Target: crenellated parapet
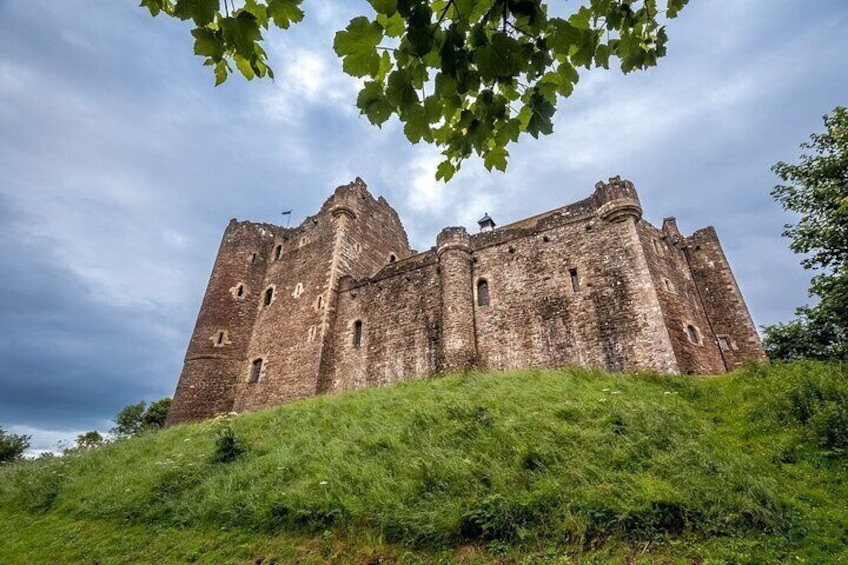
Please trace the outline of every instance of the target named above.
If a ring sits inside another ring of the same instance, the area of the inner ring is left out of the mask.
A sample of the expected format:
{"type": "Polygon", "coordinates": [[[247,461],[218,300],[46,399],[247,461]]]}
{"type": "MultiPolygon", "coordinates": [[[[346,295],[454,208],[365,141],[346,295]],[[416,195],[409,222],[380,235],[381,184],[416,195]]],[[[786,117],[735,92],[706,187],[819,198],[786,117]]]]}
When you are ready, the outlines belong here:
{"type": "Polygon", "coordinates": [[[623,221],[627,219],[633,219],[637,222],[642,216],[642,207],[637,192],[633,183],[617,176],[611,178],[605,183],[601,181],[595,185],[595,192],[592,197],[595,201],[597,206],[597,216],[603,220],[613,222],[623,221]]]}
{"type": "Polygon", "coordinates": [[[437,235],[437,253],[440,257],[446,251],[453,250],[457,250],[470,253],[471,249],[471,238],[464,227],[446,227],[437,235]]]}

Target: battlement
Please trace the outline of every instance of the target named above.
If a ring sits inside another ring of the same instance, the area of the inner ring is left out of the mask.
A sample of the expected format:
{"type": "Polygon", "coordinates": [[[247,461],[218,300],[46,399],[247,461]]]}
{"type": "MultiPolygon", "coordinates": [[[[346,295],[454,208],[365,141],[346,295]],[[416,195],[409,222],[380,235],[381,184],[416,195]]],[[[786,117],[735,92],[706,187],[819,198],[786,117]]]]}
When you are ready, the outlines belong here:
{"type": "Polygon", "coordinates": [[[756,332],[713,228],[704,228],[684,238],[673,218],[666,218],[660,230],[643,220],[640,199],[632,182],[616,177],[596,184],[594,192],[583,200],[494,229],[488,220],[480,233],[469,234],[465,227],[446,227],[435,237],[435,247],[420,254],[413,251],[397,213],[382,197],[374,199],[362,178],[336,188],[318,212],[294,228],[232,220],[225,230],[176,391],[168,424],[207,418],[221,412],[253,410],[319,394],[337,392],[472,368],[505,369],[578,365],[616,371],[646,369],[676,373],[721,373],[747,360],[764,358],[756,332]]]}
{"type": "Polygon", "coordinates": [[[599,218],[612,222],[622,221],[629,218],[638,221],[642,216],[642,210],[639,198],[633,183],[617,176],[609,179],[608,183],[598,182],[595,186],[593,197],[598,207],[597,213],[599,218]]]}

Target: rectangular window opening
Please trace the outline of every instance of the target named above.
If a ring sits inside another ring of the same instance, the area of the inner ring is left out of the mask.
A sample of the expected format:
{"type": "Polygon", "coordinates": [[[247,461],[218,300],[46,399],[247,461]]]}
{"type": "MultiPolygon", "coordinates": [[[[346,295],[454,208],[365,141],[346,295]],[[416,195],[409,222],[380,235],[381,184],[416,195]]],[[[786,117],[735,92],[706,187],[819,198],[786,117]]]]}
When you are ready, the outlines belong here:
{"type": "Polygon", "coordinates": [[[250,383],[254,383],[259,381],[261,374],[263,363],[263,359],[259,358],[252,361],[251,371],[249,381],[250,383]]]}
{"type": "Polygon", "coordinates": [[[578,275],[577,268],[573,268],[569,269],[569,273],[572,287],[573,291],[576,293],[580,291],[580,281],[578,275]]]}
{"type": "Polygon", "coordinates": [[[362,320],[358,320],[354,323],[353,330],[353,347],[358,348],[361,346],[362,334],[362,320]]]}

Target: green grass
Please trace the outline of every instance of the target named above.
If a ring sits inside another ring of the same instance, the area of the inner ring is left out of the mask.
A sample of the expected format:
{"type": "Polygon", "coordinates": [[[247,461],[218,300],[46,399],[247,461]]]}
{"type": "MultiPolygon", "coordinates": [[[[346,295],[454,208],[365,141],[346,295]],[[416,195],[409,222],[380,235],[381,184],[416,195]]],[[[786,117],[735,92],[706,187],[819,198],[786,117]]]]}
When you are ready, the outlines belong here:
{"type": "Polygon", "coordinates": [[[182,426],[57,459],[31,461],[0,468],[0,563],[714,563],[848,563],[848,373],[834,365],[800,363],[747,369],[722,377],[675,377],[650,374],[617,375],[581,370],[459,375],[301,402],[232,419],[182,426]],[[216,462],[216,439],[228,425],[247,451],[230,463],[216,462]]]}

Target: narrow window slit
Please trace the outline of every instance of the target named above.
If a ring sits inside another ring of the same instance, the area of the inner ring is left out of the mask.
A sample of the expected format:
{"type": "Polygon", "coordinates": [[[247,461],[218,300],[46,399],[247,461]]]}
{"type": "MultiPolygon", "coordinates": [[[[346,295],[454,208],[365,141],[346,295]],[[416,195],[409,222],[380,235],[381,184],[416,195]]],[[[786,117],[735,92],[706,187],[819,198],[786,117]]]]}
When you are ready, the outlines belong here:
{"type": "Polygon", "coordinates": [[[258,358],[252,361],[251,370],[248,382],[253,383],[258,382],[260,378],[262,370],[263,364],[263,358],[258,358]]]}
{"type": "Polygon", "coordinates": [[[362,334],[362,320],[356,320],[353,325],[353,347],[358,348],[361,346],[362,334]]]}
{"type": "Polygon", "coordinates": [[[477,302],[478,306],[483,307],[488,306],[490,302],[488,283],[486,279],[480,279],[477,284],[477,302]]]}

